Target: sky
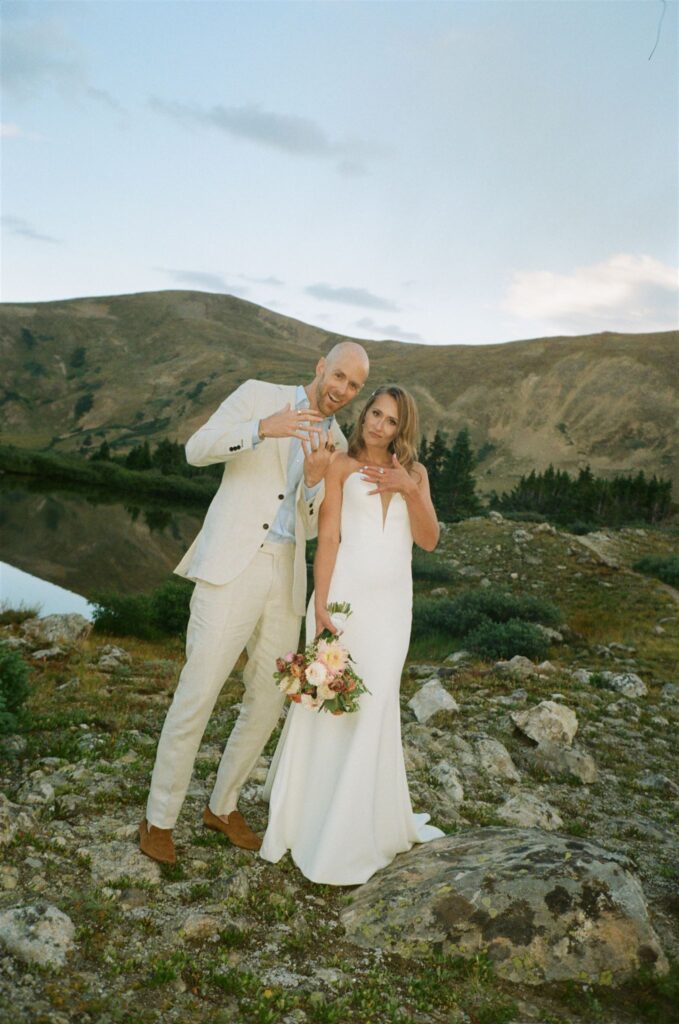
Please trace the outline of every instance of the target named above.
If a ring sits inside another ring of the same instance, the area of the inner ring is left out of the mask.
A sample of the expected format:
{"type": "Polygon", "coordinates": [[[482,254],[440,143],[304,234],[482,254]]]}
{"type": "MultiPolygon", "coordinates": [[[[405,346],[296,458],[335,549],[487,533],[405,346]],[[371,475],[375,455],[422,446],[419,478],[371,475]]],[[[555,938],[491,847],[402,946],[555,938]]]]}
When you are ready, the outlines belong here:
{"type": "Polygon", "coordinates": [[[679,5],[671,0],[507,0],[346,2],[339,0],[216,2],[209,0],[93,0],[32,2],[2,3],[2,239],[1,300],[12,303],[172,289],[229,293],[328,330],[361,338],[444,344],[484,344],[546,335],[669,330],[679,324],[679,5]]]}

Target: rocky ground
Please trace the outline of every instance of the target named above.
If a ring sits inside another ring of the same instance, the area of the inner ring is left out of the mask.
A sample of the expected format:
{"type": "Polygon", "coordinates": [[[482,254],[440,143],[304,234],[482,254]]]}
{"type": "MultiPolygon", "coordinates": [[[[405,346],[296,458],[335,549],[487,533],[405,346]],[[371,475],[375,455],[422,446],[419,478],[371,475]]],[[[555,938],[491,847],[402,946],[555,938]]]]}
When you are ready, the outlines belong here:
{"type": "MultiPolygon", "coordinates": [[[[452,571],[450,581],[417,582],[417,592],[454,595],[463,587],[494,584],[551,599],[563,609],[567,626],[551,637],[550,661],[537,666],[523,659],[497,665],[471,657],[441,635],[413,642],[402,685],[403,738],[414,808],[428,811],[450,837],[405,855],[363,887],[350,890],[309,884],[288,859],[271,866],[203,828],[200,817],[240,698],[240,672],[228,681],[206,733],[176,836],[180,864],[162,869],[138,853],[136,841],[158,734],[182,664],[180,641],[157,644],[88,634],[75,623],[28,622],[5,627],[2,634],[33,665],[30,728],[3,741],[0,787],[0,943],[0,1020],[20,1024],[188,1022],[286,1022],[404,1022],[664,1024],[676,1019],[679,996],[679,751],[675,742],[679,713],[679,593],[629,570],[641,554],[676,551],[676,538],[667,532],[630,530],[579,537],[494,516],[447,528],[436,557],[452,571]]],[[[267,810],[259,797],[275,735],[242,795],[241,808],[256,829],[264,828],[267,810]]]]}

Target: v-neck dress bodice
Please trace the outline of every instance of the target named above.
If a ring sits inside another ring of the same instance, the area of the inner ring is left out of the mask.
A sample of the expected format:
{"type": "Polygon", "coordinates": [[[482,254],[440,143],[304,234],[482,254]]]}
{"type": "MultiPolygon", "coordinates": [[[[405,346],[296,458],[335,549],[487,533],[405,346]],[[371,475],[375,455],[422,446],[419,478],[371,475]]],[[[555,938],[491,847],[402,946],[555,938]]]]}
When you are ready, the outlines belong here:
{"type": "MultiPolygon", "coordinates": [[[[380,494],[369,495],[374,485],[362,479],[359,471],[350,474],[344,482],[341,516],[341,537],[327,601],[350,602],[352,613],[341,637],[369,691],[361,697],[359,711],[338,717],[292,704],[264,788],[271,801],[269,822],[260,853],[263,858],[275,862],[289,849],[296,864],[311,881],[341,885],[359,884],[415,843],[442,837],[442,831],[426,824],[429,814],[412,814],[401,741],[399,692],[401,675],[409,644],[412,613],[412,535],[406,502],[398,492],[392,495],[384,516],[380,494]]],[[[315,635],[314,594],[307,612],[307,638],[315,635]]]]}

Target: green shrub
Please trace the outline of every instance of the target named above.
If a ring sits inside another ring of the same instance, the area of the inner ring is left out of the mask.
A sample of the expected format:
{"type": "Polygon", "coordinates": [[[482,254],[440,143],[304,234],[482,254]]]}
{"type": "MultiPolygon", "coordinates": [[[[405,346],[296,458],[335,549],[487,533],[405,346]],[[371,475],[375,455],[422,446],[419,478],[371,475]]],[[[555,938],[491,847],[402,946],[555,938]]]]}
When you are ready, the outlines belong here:
{"type": "Polygon", "coordinates": [[[24,710],[23,706],[29,693],[28,679],[29,669],[20,654],[12,649],[4,642],[0,642],[0,733],[10,733],[16,731],[24,710]]]}
{"type": "Polygon", "coordinates": [[[0,625],[20,624],[30,618],[38,616],[40,612],[40,606],[28,606],[21,604],[17,607],[13,607],[6,603],[0,604],[0,625]]]}
{"type": "Polygon", "coordinates": [[[435,582],[447,582],[455,578],[455,573],[450,567],[442,563],[436,555],[417,549],[413,552],[412,566],[413,578],[417,580],[435,582]]]}
{"type": "Polygon", "coordinates": [[[643,557],[633,564],[633,569],[638,572],[657,577],[664,582],[675,587],[679,587],[679,555],[662,556],[660,555],[648,555],[643,557]]]}
{"type": "Polygon", "coordinates": [[[479,624],[466,635],[464,642],[466,648],[482,657],[492,659],[496,658],[509,659],[516,655],[521,655],[536,660],[541,660],[546,657],[549,645],[547,640],[533,624],[515,618],[504,622],[494,622],[487,619],[479,624]]]}
{"type": "Polygon", "coordinates": [[[99,594],[94,598],[95,610],[93,616],[95,632],[118,636],[133,636],[144,639],[157,639],[164,635],[180,635],[185,633],[189,616],[189,603],[194,584],[177,577],[173,577],[150,593],[133,595],[99,594]]]}
{"type": "Polygon", "coordinates": [[[562,614],[555,605],[531,595],[517,595],[494,588],[481,588],[462,592],[453,599],[416,598],[413,607],[413,636],[418,637],[426,633],[442,631],[454,636],[463,637],[485,620],[500,623],[518,619],[527,622],[539,622],[545,625],[556,626],[562,621],[562,614]]]}
{"type": "Polygon", "coordinates": [[[158,631],[153,622],[150,597],[145,594],[132,595],[98,594],[93,597],[94,610],[93,617],[93,627],[96,632],[118,636],[133,636],[143,639],[158,639],[158,631]]]}
{"type": "Polygon", "coordinates": [[[186,633],[190,610],[189,605],[194,586],[191,582],[174,575],[167,582],[154,590],[150,596],[151,612],[154,624],[160,632],[173,635],[186,633]]]}

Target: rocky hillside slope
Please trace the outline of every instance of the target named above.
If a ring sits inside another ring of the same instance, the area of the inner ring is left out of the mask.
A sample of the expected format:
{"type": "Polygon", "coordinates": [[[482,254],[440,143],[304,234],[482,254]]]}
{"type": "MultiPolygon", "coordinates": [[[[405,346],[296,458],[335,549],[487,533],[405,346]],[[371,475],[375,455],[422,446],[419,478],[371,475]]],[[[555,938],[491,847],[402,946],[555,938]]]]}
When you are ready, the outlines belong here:
{"type": "MultiPolygon", "coordinates": [[[[675,1019],[679,981],[679,870],[677,866],[679,759],[675,738],[679,722],[679,593],[629,570],[641,554],[670,552],[674,538],[660,531],[628,530],[578,539],[544,524],[527,528],[496,516],[448,527],[437,556],[452,572],[444,588],[418,582],[418,592],[440,597],[490,583],[559,602],[567,625],[551,635],[550,661],[537,665],[522,659],[495,664],[471,656],[445,640],[413,642],[402,685],[403,740],[414,808],[429,811],[448,837],[404,855],[364,886],[348,891],[307,883],[288,858],[272,866],[203,829],[200,818],[241,696],[240,671],[229,679],[208,727],[176,834],[180,864],[163,870],[137,853],[136,838],[160,727],[183,661],[179,640],[156,645],[93,635],[76,623],[36,621],[4,628],[2,636],[34,667],[31,728],[3,741],[0,781],[0,938],[9,954],[0,959],[0,1020],[15,1024],[130,1021],[207,1024],[282,1022],[286,1024],[444,1024],[641,1024],[675,1019]]],[[[245,788],[240,806],[255,828],[263,829],[267,813],[259,795],[274,745],[275,735],[245,788]]]]}
{"type": "MultiPolygon", "coordinates": [[[[144,439],[186,439],[238,383],[251,376],[290,382],[307,379],[316,361],[340,336],[277,314],[232,296],[170,291],[32,304],[6,304],[0,307],[0,365],[2,369],[2,439],[19,445],[68,449],[107,441],[127,447],[144,439]]],[[[438,427],[452,434],[469,425],[475,445],[487,454],[480,468],[480,487],[506,489],[522,472],[551,463],[572,471],[588,462],[600,474],[640,469],[672,476],[679,485],[679,332],[628,335],[609,333],[579,337],[559,337],[484,346],[425,346],[386,341],[365,343],[372,359],[371,385],[394,379],[411,388],[419,400],[424,428],[430,435],[438,427]]]]}

